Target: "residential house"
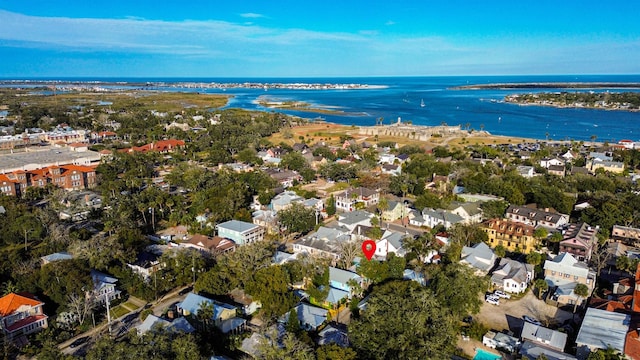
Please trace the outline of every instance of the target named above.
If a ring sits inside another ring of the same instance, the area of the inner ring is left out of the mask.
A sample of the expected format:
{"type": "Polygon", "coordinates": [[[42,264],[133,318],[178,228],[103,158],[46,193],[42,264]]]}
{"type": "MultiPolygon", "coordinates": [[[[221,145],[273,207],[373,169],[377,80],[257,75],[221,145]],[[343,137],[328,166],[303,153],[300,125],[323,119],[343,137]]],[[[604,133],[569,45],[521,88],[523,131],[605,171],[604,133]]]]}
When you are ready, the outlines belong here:
{"type": "Polygon", "coordinates": [[[382,220],[392,222],[399,219],[404,219],[409,214],[409,210],[406,204],[401,201],[397,201],[389,200],[387,209],[383,210],[382,215],[382,220]]]}
{"type": "Polygon", "coordinates": [[[566,167],[561,165],[550,165],[548,168],[548,174],[557,176],[562,177],[564,177],[566,174],[566,167]]]}
{"type": "Polygon", "coordinates": [[[548,347],[529,341],[524,340],[522,344],[519,349],[519,353],[523,360],[534,360],[541,359],[545,358],[549,360],[577,360],[576,357],[566,353],[562,351],[554,350],[548,347]]]}
{"type": "Polygon", "coordinates": [[[378,204],[380,195],[378,191],[360,187],[356,188],[350,189],[335,195],[336,209],[344,212],[348,212],[356,210],[356,203],[362,203],[363,208],[378,204]]]}
{"type": "Polygon", "coordinates": [[[317,343],[319,346],[326,345],[335,344],[342,347],[348,347],[350,343],[349,342],[346,326],[335,323],[331,323],[324,327],[318,334],[318,338],[317,343]]]}
{"type": "Polygon", "coordinates": [[[629,227],[617,225],[614,225],[611,234],[611,238],[617,242],[621,242],[627,245],[636,246],[640,245],[640,229],[636,228],[629,227]]]}
{"type": "Polygon", "coordinates": [[[212,256],[216,256],[235,251],[236,245],[232,240],[218,236],[211,237],[199,234],[195,234],[185,242],[180,243],[180,246],[187,248],[191,248],[196,249],[204,253],[212,256]]]}
{"type": "Polygon", "coordinates": [[[242,221],[235,220],[232,220],[216,225],[216,228],[218,236],[233,240],[238,245],[243,245],[264,240],[265,230],[262,226],[242,221]]]}
{"type": "Polygon", "coordinates": [[[427,282],[424,275],[421,273],[411,269],[405,269],[403,272],[403,279],[405,280],[409,280],[414,281],[423,286],[426,286],[427,282]]]}
{"type": "Polygon", "coordinates": [[[90,295],[94,297],[94,301],[100,303],[104,303],[108,300],[110,302],[117,298],[120,298],[121,294],[121,291],[116,289],[116,285],[118,281],[118,279],[103,273],[96,270],[91,270],[90,275],[94,284],[94,288],[90,295]]]}
{"type": "MultiPolygon", "coordinates": [[[[290,311],[294,311],[297,316],[300,323],[300,327],[307,331],[317,331],[328,319],[328,310],[317,307],[304,303],[300,303],[290,311]]],[[[281,319],[281,323],[287,323],[289,318],[289,313],[285,313],[281,319]]]]}
{"type": "Polygon", "coordinates": [[[417,226],[425,226],[430,228],[434,228],[439,225],[443,225],[447,229],[454,225],[459,223],[463,224],[467,222],[463,217],[455,213],[442,209],[438,209],[424,208],[421,213],[420,217],[422,220],[418,225],[418,220],[411,219],[410,224],[417,226]]]}
{"type": "Polygon", "coordinates": [[[536,174],[534,168],[531,166],[517,166],[516,169],[517,173],[521,176],[527,178],[531,178],[535,176],[536,174]]]}
{"type": "Polygon", "coordinates": [[[587,308],[586,312],[576,339],[576,344],[577,348],[576,355],[579,359],[586,359],[590,353],[600,349],[605,350],[610,347],[619,353],[624,353],[626,336],[630,326],[631,320],[631,315],[592,308],[587,308]]]}
{"type": "Polygon", "coordinates": [[[454,201],[449,204],[448,210],[452,213],[461,216],[464,220],[464,224],[468,224],[479,223],[482,221],[482,211],[478,202],[466,202],[462,203],[460,202],[454,201]]]}
{"type": "Polygon", "coordinates": [[[350,280],[358,284],[362,285],[363,280],[361,276],[353,272],[333,267],[329,267],[329,286],[338,289],[345,291],[349,293],[349,297],[353,295],[353,289],[350,280]]]}
{"type": "Polygon", "coordinates": [[[127,263],[127,266],[132,269],[133,272],[139,274],[145,281],[149,281],[150,277],[164,266],[160,261],[160,254],[145,250],[138,253],[136,260],[132,263],[127,263]]]}
{"type": "Polygon", "coordinates": [[[483,335],[482,344],[490,348],[496,349],[500,349],[509,353],[515,352],[518,348],[520,344],[520,340],[517,338],[504,333],[493,331],[489,331],[483,335]]]}
{"type": "Polygon", "coordinates": [[[567,224],[569,221],[569,215],[552,212],[547,209],[539,209],[526,206],[510,205],[506,211],[506,218],[513,221],[523,223],[534,227],[541,226],[550,229],[556,229],[563,225],[567,224]]]}
{"type": "Polygon", "coordinates": [[[376,250],[373,257],[384,260],[387,258],[388,254],[393,253],[397,256],[405,257],[406,251],[403,247],[403,239],[406,237],[412,236],[405,233],[396,232],[388,230],[385,230],[380,240],[376,240],[376,250]]]}
{"type": "Polygon", "coordinates": [[[266,229],[266,232],[270,234],[274,234],[279,232],[279,225],[276,211],[270,210],[257,210],[252,213],[252,220],[253,224],[260,226],[266,229]]]}
{"type": "Polygon", "coordinates": [[[271,178],[278,182],[283,188],[288,188],[292,186],[297,182],[302,181],[302,176],[295,171],[277,168],[270,168],[263,171],[268,174],[271,178]]]}
{"type": "Polygon", "coordinates": [[[577,224],[571,224],[563,233],[563,239],[560,243],[560,252],[568,252],[572,254],[580,260],[584,260],[589,261],[591,257],[593,249],[597,241],[597,234],[599,227],[593,227],[585,223],[581,223],[577,224]]]}
{"type": "Polygon", "coordinates": [[[605,153],[599,152],[590,152],[588,156],[588,159],[598,162],[611,161],[613,161],[613,157],[605,153]]]}
{"type": "Polygon", "coordinates": [[[555,331],[547,328],[524,321],[524,324],[522,330],[521,337],[524,341],[528,341],[542,345],[561,352],[564,351],[567,339],[567,334],[559,331],[555,331]]]}
{"type": "Polygon", "coordinates": [[[478,275],[485,275],[494,267],[496,259],[497,258],[494,252],[483,241],[470,247],[464,246],[461,252],[461,260],[460,262],[474,268],[478,275]]]}
{"type": "Polygon", "coordinates": [[[586,167],[572,166],[570,172],[573,175],[579,175],[577,174],[584,175],[589,175],[589,171],[586,167]]]}
{"type": "Polygon", "coordinates": [[[382,174],[386,174],[394,176],[397,176],[401,174],[402,167],[400,165],[392,164],[383,164],[379,167],[381,168],[381,172],[382,174]]]}
{"type": "Polygon", "coordinates": [[[289,208],[293,203],[300,202],[304,201],[304,198],[298,195],[292,191],[286,191],[279,194],[274,197],[271,201],[269,207],[276,212],[289,208]]]}
{"type": "Polygon", "coordinates": [[[568,151],[561,155],[561,157],[567,161],[572,161],[578,158],[579,156],[580,155],[570,150],[566,150],[568,151]]]}
{"type": "Polygon", "coordinates": [[[44,303],[35,298],[32,294],[24,293],[20,294],[10,293],[0,298],[0,329],[8,339],[13,340],[22,335],[26,335],[32,333],[37,332],[48,327],[48,317],[43,311],[44,303]]]}
{"type": "Polygon", "coordinates": [[[512,293],[521,293],[525,291],[532,280],[534,276],[534,269],[533,265],[506,258],[502,258],[497,267],[493,272],[491,278],[491,282],[494,287],[512,293]]]}
{"type": "Polygon", "coordinates": [[[486,221],[482,225],[482,229],[487,233],[489,245],[494,248],[500,245],[504,247],[508,251],[518,251],[527,254],[535,249],[539,242],[533,235],[534,227],[522,223],[499,219],[491,219],[486,221]]]}
{"type": "Polygon", "coordinates": [[[540,160],[540,166],[544,168],[548,169],[552,166],[560,166],[564,167],[565,163],[565,161],[557,158],[544,158],[540,160]]]}
{"type": "Polygon", "coordinates": [[[247,316],[251,315],[263,306],[259,300],[254,300],[251,296],[247,294],[241,289],[236,288],[228,294],[234,303],[237,304],[239,310],[243,315],[247,316]]]}
{"type": "MultiPolygon", "coordinates": [[[[237,309],[235,306],[215,301],[200,295],[191,292],[187,294],[184,300],[176,305],[178,313],[185,317],[190,316],[194,318],[197,318],[199,310],[204,306],[209,306],[213,308],[213,312],[212,319],[215,326],[221,329],[225,323],[236,317],[237,309]]],[[[238,324],[238,327],[243,327],[243,324],[238,324]]]]}
{"type": "Polygon", "coordinates": [[[195,328],[183,317],[180,317],[176,319],[170,320],[165,319],[158,317],[153,314],[149,314],[142,323],[136,327],[138,335],[143,335],[150,331],[158,329],[162,329],[169,332],[174,333],[180,333],[189,334],[195,332],[195,328]]]}
{"type": "Polygon", "coordinates": [[[58,252],[41,257],[42,265],[45,265],[52,262],[68,260],[74,259],[72,255],[66,252],[58,252]]]}
{"type": "Polygon", "coordinates": [[[586,163],[586,167],[590,173],[595,174],[598,169],[603,169],[605,172],[609,172],[619,174],[623,173],[625,169],[623,162],[611,161],[602,161],[590,160],[586,163]]]}
{"type": "Polygon", "coordinates": [[[588,288],[590,294],[593,290],[595,285],[596,276],[595,272],[591,271],[586,263],[579,261],[571,254],[565,252],[556,256],[551,260],[546,260],[543,267],[545,279],[549,286],[549,298],[561,305],[575,304],[579,301],[585,300],[578,297],[573,291],[577,284],[585,284],[588,288]]]}
{"type": "Polygon", "coordinates": [[[338,225],[346,228],[352,231],[359,225],[372,227],[371,220],[374,216],[373,214],[366,211],[359,210],[346,213],[338,214],[338,225]]]}
{"type": "Polygon", "coordinates": [[[293,250],[294,254],[305,253],[312,255],[315,255],[327,258],[331,260],[332,264],[336,264],[340,258],[342,251],[342,245],[352,240],[349,229],[338,229],[321,226],[316,232],[311,233],[295,242],[293,245],[293,250]]]}

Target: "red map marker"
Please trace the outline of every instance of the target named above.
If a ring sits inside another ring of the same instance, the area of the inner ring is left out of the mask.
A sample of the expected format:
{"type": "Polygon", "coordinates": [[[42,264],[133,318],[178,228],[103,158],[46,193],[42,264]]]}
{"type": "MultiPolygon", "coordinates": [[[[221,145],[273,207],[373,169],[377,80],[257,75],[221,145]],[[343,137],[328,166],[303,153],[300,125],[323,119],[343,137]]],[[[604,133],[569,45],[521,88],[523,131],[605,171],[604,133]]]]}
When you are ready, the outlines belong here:
{"type": "Polygon", "coordinates": [[[365,240],[362,244],[362,250],[365,256],[368,260],[371,260],[376,250],[376,245],[375,241],[368,239],[370,240],[365,240]]]}

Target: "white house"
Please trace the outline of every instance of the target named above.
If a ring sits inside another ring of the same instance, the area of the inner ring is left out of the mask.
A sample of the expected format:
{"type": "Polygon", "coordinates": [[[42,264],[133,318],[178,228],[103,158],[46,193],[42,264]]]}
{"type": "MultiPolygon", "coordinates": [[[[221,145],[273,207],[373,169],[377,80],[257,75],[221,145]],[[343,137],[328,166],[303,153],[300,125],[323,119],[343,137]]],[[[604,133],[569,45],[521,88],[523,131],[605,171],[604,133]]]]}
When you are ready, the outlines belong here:
{"type": "Polygon", "coordinates": [[[506,258],[502,258],[498,266],[492,275],[491,280],[492,285],[496,288],[502,289],[506,292],[515,293],[521,293],[526,290],[534,275],[534,268],[531,264],[526,264],[506,258]]]}
{"type": "Polygon", "coordinates": [[[264,239],[265,229],[261,226],[251,223],[235,220],[231,220],[226,222],[216,225],[216,229],[220,237],[231,239],[238,245],[242,245],[252,243],[257,241],[261,241],[264,239]]]}
{"type": "Polygon", "coordinates": [[[386,259],[389,253],[393,253],[397,256],[405,257],[406,251],[403,247],[402,241],[407,235],[402,233],[386,230],[380,240],[376,241],[376,250],[374,254],[375,257],[381,259],[386,259]]]}
{"type": "Polygon", "coordinates": [[[95,270],[91,270],[90,274],[93,281],[94,287],[92,294],[95,298],[96,302],[104,303],[107,299],[112,302],[115,298],[120,298],[121,291],[116,289],[116,285],[118,281],[118,279],[105,274],[95,270]]]}

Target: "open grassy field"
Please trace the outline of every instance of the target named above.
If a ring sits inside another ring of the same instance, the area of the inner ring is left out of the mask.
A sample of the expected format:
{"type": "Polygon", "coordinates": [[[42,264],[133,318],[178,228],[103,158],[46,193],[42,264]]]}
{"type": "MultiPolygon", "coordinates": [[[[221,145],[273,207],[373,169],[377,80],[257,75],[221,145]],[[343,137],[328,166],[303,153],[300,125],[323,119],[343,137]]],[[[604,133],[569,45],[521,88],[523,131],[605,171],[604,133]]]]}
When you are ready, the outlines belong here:
{"type": "Polygon", "coordinates": [[[156,110],[161,112],[180,111],[186,108],[198,108],[202,109],[223,107],[227,104],[229,96],[209,94],[177,92],[173,93],[167,92],[145,91],[140,90],[116,92],[78,92],[58,93],[54,95],[43,95],[10,89],[0,91],[0,95],[7,96],[7,100],[31,103],[37,103],[43,107],[66,106],[100,107],[100,103],[114,110],[124,109],[129,110],[156,110]],[[15,94],[21,95],[17,98],[15,94]]]}

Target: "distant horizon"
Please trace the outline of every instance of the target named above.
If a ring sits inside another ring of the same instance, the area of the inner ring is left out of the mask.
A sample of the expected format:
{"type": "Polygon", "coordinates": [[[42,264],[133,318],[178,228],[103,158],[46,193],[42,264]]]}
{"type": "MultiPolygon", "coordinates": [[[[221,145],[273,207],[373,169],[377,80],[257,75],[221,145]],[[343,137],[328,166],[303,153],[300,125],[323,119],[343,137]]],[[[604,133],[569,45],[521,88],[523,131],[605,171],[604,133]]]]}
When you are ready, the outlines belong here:
{"type": "Polygon", "coordinates": [[[330,76],[125,76],[70,76],[66,75],[62,76],[4,77],[0,76],[0,81],[24,81],[39,80],[46,81],[69,80],[78,80],[82,81],[86,80],[107,79],[134,79],[138,80],[155,79],[218,79],[222,80],[227,79],[365,79],[388,78],[447,78],[474,77],[478,78],[487,77],[507,77],[511,78],[524,77],[627,77],[640,76],[640,72],[638,73],[583,74],[494,74],[478,75],[474,74],[464,75],[394,75],[330,76]]]}
{"type": "Polygon", "coordinates": [[[281,0],[275,3],[240,0],[232,2],[213,2],[206,0],[193,0],[189,3],[115,0],[98,4],[77,0],[58,2],[34,0],[0,2],[0,56],[3,60],[0,78],[54,78],[58,77],[145,78],[307,78],[461,76],[536,76],[574,74],[640,74],[640,28],[637,24],[640,2],[613,1],[606,4],[593,0],[543,1],[528,3],[499,0],[483,3],[454,0],[443,2],[402,0],[395,2],[368,0],[308,2],[281,0]]]}

